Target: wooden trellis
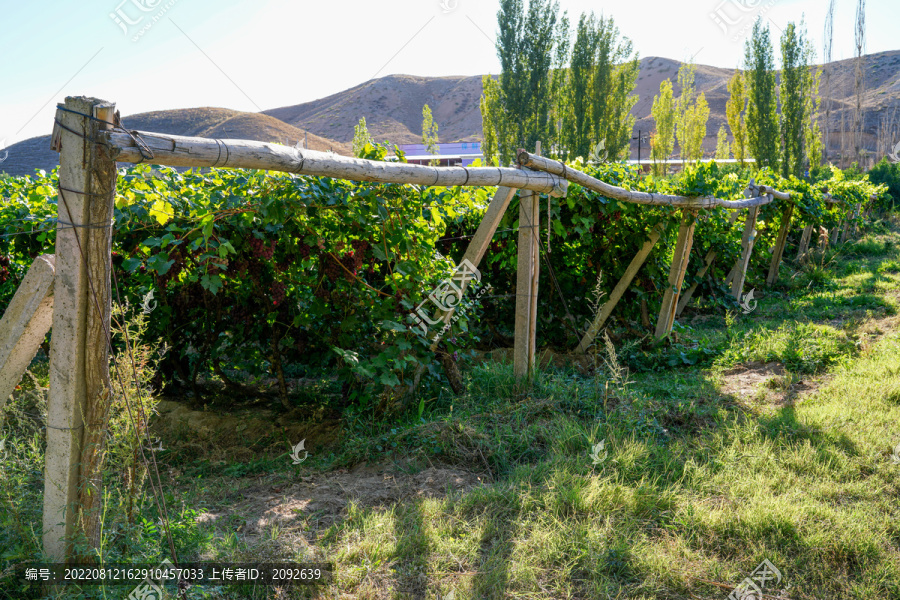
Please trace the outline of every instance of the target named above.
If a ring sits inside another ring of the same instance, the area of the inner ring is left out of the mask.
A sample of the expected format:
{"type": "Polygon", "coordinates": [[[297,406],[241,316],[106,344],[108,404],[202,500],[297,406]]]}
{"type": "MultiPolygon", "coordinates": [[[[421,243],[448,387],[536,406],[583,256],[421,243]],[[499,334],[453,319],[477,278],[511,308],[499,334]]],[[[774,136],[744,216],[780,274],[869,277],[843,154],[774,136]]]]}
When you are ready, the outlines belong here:
{"type": "MultiPolygon", "coordinates": [[[[210,139],[123,130],[113,104],[96,98],[70,97],[58,107],[51,145],[60,153],[58,223],[55,261],[49,256],[51,276],[35,274],[44,284],[21,286],[12,304],[31,308],[3,315],[0,331],[0,376],[20,380],[24,367],[19,353],[15,365],[9,353],[9,338],[46,334],[51,305],[53,330],[45,480],[43,543],[48,556],[61,560],[71,556],[71,536],[78,528],[97,541],[96,509],[101,493],[97,470],[105,432],[109,400],[108,345],[111,302],[110,289],[111,231],[116,180],[115,161],[187,167],[251,168],[363,181],[434,186],[497,186],[497,190],[463,257],[477,267],[516,191],[520,191],[514,371],[519,379],[528,379],[534,369],[539,265],[540,194],[564,198],[570,181],[608,197],[631,203],[679,207],[682,213],[675,253],[655,332],[660,339],[671,332],[676,313],[684,308],[694,290],[681,297],[681,288],[689,261],[697,213],[710,209],[747,210],[741,256],[731,274],[732,290],[739,299],[753,246],[757,209],[777,198],[789,201],[789,195],[750,182],[743,200],[677,196],[630,191],[602,182],[562,163],[520,150],[518,154],[519,168],[477,167],[441,167],[372,161],[254,141],[210,139]],[[40,301],[26,301],[40,294],[40,301]]],[[[578,352],[586,351],[662,235],[656,228],[640,249],[577,347],[578,352]]],[[[792,209],[788,203],[777,254],[780,261],[792,209]]],[[[22,351],[33,357],[36,350],[33,343],[22,351]]],[[[708,253],[704,273],[716,255],[708,253]]],[[[452,310],[441,316],[446,324],[452,318],[452,310]]]]}

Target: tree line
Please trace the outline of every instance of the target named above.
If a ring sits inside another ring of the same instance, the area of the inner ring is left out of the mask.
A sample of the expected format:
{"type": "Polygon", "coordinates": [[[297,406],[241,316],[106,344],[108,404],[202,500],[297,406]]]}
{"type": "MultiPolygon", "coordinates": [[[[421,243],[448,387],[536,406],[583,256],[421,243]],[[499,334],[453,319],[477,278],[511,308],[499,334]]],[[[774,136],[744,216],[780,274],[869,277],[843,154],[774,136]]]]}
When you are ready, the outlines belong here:
{"type": "MultiPolygon", "coordinates": [[[[635,90],[639,71],[639,57],[630,39],[621,34],[612,17],[582,13],[573,32],[567,15],[554,0],[500,0],[496,48],[501,65],[499,77],[484,76],[481,103],[485,163],[507,165],[514,159],[517,148],[531,148],[541,139],[545,153],[558,159],[621,160],[628,157],[635,119],[630,112],[638,100],[635,90]]],[[[718,129],[716,158],[734,157],[742,164],[750,157],[761,167],[771,167],[784,175],[800,176],[823,161],[823,144],[818,122],[820,70],[813,65],[815,53],[803,24],[788,23],[780,38],[781,71],[775,69],[775,52],[769,28],[758,18],[745,44],[744,63],[729,81],[725,123],[718,129]]],[[[651,158],[660,163],[654,171],[665,173],[664,161],[674,156],[676,141],[682,162],[701,160],[710,110],[704,93],[696,90],[696,66],[690,62],[680,66],[675,82],[663,80],[651,108],[655,129],[651,134],[651,158]]]]}

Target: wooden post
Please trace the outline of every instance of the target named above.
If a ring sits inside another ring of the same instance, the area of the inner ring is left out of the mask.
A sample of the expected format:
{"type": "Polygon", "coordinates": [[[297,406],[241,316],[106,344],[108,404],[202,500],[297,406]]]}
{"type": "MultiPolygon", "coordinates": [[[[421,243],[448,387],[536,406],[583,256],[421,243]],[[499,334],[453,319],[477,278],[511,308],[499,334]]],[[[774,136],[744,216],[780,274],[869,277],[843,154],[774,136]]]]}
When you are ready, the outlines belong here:
{"type": "Polygon", "coordinates": [[[776,243],[773,249],[773,255],[766,283],[772,285],[777,282],[779,269],[786,244],[787,237],[790,230],[790,223],[794,207],[794,203],[790,203],[784,208],[782,221],[776,243]]]}
{"type": "Polygon", "coordinates": [[[109,387],[107,333],[109,328],[111,241],[116,172],[114,161],[105,147],[96,143],[100,130],[112,128],[115,105],[94,98],[68,97],[55,116],[62,125],[53,127],[52,148],[60,152],[58,216],[50,372],[45,469],[43,540],[45,553],[58,562],[72,558],[72,534],[79,528],[95,546],[99,544],[100,471],[108,412],[109,387]]]}
{"type": "Polygon", "coordinates": [[[799,245],[797,259],[799,261],[805,260],[809,245],[813,228],[811,223],[804,228],[799,245]]]}
{"type": "Polygon", "coordinates": [[[40,255],[33,262],[0,320],[0,410],[19,383],[37,352],[51,326],[53,309],[54,255],[40,255]]]}
{"type": "Polygon", "coordinates": [[[540,196],[529,191],[520,191],[517,267],[516,300],[514,350],[514,373],[518,382],[532,377],[535,361],[537,296],[539,271],[540,196]]]}
{"type": "Polygon", "coordinates": [[[696,221],[696,215],[685,209],[679,231],[668,281],[668,286],[665,291],[655,333],[656,338],[661,339],[667,336],[671,331],[674,323],[675,313],[690,255],[696,221]]]}
{"type": "Polygon", "coordinates": [[[595,317],[590,327],[583,337],[575,351],[580,354],[585,353],[623,295],[659,239],[660,231],[655,228],[650,234],[649,238],[632,260],[624,274],[611,293],[609,298],[595,317]]]}
{"type": "Polygon", "coordinates": [[[854,206],[854,210],[850,217],[844,221],[841,237],[841,243],[844,244],[849,240],[851,233],[855,233],[856,227],[856,218],[858,217],[860,209],[860,204],[858,203],[854,206]]]}

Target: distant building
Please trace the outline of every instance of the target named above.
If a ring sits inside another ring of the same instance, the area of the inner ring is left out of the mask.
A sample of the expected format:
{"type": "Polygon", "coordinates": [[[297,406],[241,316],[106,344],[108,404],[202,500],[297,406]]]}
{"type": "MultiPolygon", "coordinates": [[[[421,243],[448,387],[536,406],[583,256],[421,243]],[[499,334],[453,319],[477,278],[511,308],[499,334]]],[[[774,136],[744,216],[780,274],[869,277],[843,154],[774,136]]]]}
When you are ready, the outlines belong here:
{"type": "MultiPolygon", "coordinates": [[[[413,164],[428,164],[435,159],[439,161],[440,166],[469,166],[477,159],[482,159],[481,142],[465,142],[443,143],[438,144],[438,154],[428,154],[424,144],[403,144],[397,146],[405,153],[407,162],[413,164]]],[[[389,160],[395,159],[395,157],[389,157],[389,160]]]]}

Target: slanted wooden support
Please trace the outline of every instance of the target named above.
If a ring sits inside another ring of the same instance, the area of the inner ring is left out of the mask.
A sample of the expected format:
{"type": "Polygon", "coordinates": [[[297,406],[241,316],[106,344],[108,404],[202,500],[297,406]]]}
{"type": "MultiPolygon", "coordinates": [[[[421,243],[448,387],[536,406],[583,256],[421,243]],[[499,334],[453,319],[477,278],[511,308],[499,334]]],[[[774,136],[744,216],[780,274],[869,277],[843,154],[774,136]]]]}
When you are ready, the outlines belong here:
{"type": "MultiPolygon", "coordinates": [[[[684,293],[678,303],[676,311],[676,317],[680,315],[692,298],[693,294],[699,286],[699,280],[690,286],[684,293]]],[[[711,249],[707,254],[704,260],[704,264],[697,274],[698,280],[702,278],[707,272],[717,256],[717,252],[715,249],[711,249]]]]}
{"type": "Polygon", "coordinates": [[[768,285],[772,285],[777,282],[779,269],[790,230],[790,223],[794,208],[793,203],[790,203],[784,208],[782,220],[775,246],[773,249],[773,254],[768,275],[766,281],[768,285]]]}
{"type": "Polygon", "coordinates": [[[671,332],[674,322],[677,305],[689,260],[693,239],[693,235],[696,223],[696,214],[685,209],[679,231],[668,281],[668,285],[665,291],[654,337],[660,339],[664,338],[671,332]]]}
{"type": "Polygon", "coordinates": [[[733,276],[731,281],[732,291],[732,296],[739,301],[741,300],[742,292],[746,278],[749,262],[755,242],[756,234],[756,224],[758,213],[758,207],[749,208],[745,223],[744,230],[742,236],[742,246],[741,255],[733,270],[733,276]]]}
{"type": "Polygon", "coordinates": [[[646,260],[661,235],[658,229],[651,230],[650,236],[629,264],[624,274],[611,293],[609,298],[598,313],[576,349],[575,353],[585,353],[623,295],[630,285],[639,270],[646,260]]]}
{"type": "Polygon", "coordinates": [[[850,217],[844,221],[841,237],[841,243],[844,244],[849,240],[851,233],[855,233],[856,229],[856,219],[859,215],[861,204],[857,203],[854,208],[854,210],[850,217]]]}
{"type": "Polygon", "coordinates": [[[539,197],[523,190],[520,194],[516,297],[514,357],[514,371],[516,379],[520,381],[531,377],[533,371],[535,356],[535,338],[537,287],[539,261],[538,256],[539,197]]]}
{"type": "Polygon", "coordinates": [[[808,252],[811,236],[813,229],[813,225],[809,224],[804,228],[798,248],[797,259],[799,261],[804,261],[808,252]]]}
{"type": "Polygon", "coordinates": [[[40,255],[33,262],[0,320],[0,410],[21,380],[27,368],[35,356],[51,326],[53,310],[54,255],[40,255]]]}
{"type": "MultiPolygon", "coordinates": [[[[476,269],[489,246],[499,224],[516,192],[514,188],[499,187],[495,193],[478,227],[463,256],[463,260],[468,260],[476,269]]],[[[407,393],[412,394],[418,386],[426,367],[419,365],[409,386],[407,393]]],[[[449,323],[455,313],[455,307],[442,314],[441,320],[445,325],[449,323]]],[[[436,336],[429,349],[434,353],[440,341],[436,336]]],[[[460,286],[463,294],[468,286],[468,279],[463,279],[460,286]]],[[[430,333],[435,337],[440,330],[435,330],[430,333]]]]}
{"type": "MultiPolygon", "coordinates": [[[[704,265],[697,274],[698,281],[692,284],[685,292],[678,303],[676,317],[680,314],[688,304],[699,285],[699,281],[707,272],[717,257],[718,252],[716,248],[712,248],[707,254],[704,260],[704,265]]],[[[729,225],[733,225],[739,215],[739,211],[732,211],[729,220],[729,225]]],[[[729,278],[733,276],[730,273],[729,278]]],[[[725,284],[728,285],[728,280],[725,284]]]]}
{"type": "Polygon", "coordinates": [[[43,551],[56,562],[72,558],[71,536],[78,530],[83,531],[92,545],[100,546],[99,511],[101,505],[100,468],[107,425],[109,392],[109,362],[107,340],[111,304],[110,285],[111,242],[116,173],[115,163],[107,147],[97,143],[101,130],[113,127],[115,105],[94,98],[68,97],[55,116],[62,125],[54,126],[51,147],[60,152],[58,218],[56,238],[54,296],[46,447],[43,523],[43,551]]]}

